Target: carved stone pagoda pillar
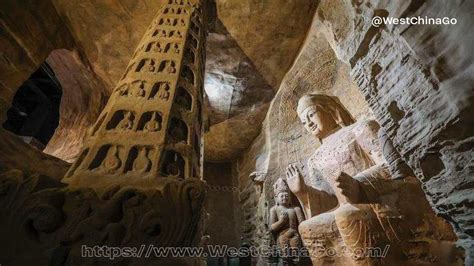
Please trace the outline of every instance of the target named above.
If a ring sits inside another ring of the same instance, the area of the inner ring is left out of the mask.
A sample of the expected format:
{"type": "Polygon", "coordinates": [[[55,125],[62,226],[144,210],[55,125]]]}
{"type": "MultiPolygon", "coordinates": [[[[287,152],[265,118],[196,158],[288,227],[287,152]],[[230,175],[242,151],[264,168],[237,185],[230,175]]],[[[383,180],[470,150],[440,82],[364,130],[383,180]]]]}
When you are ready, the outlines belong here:
{"type": "Polygon", "coordinates": [[[202,176],[202,113],[204,58],[206,30],[205,0],[168,0],[156,17],[140,42],[123,76],[118,83],[106,106],[86,138],[84,147],[78,159],[72,166],[64,179],[60,182],[49,177],[16,170],[0,173],[0,234],[4,240],[0,247],[0,259],[19,265],[37,264],[46,265],[95,265],[110,264],[110,258],[91,253],[90,248],[94,246],[131,248],[132,256],[115,258],[120,265],[140,265],[144,263],[158,265],[203,265],[203,257],[157,257],[154,248],[163,247],[196,247],[201,246],[206,217],[204,205],[206,191],[202,176]]]}
{"type": "Polygon", "coordinates": [[[163,180],[178,179],[202,179],[202,121],[203,79],[205,62],[205,17],[202,0],[170,0],[159,12],[140,42],[123,76],[117,85],[104,109],[86,138],[82,152],[63,180],[73,186],[82,186],[99,188],[115,184],[149,187],[160,186],[163,180]]]}

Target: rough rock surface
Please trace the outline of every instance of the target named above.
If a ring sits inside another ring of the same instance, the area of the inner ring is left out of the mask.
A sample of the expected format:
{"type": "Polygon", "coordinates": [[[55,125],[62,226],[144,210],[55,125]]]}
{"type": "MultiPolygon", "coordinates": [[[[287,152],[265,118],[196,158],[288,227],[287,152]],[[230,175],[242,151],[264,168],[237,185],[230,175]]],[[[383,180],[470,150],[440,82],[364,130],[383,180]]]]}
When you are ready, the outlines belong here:
{"type": "Polygon", "coordinates": [[[46,154],[26,143],[12,133],[0,128],[0,141],[1,145],[0,160],[0,171],[3,171],[7,169],[20,169],[32,173],[37,173],[51,177],[57,180],[61,180],[70,166],[70,164],[50,155],[46,154]]]}
{"type": "Polygon", "coordinates": [[[210,130],[205,136],[205,148],[206,160],[213,161],[229,161],[238,157],[251,143],[258,134],[270,101],[287,71],[293,62],[304,39],[313,16],[315,2],[311,0],[288,1],[284,0],[270,1],[254,1],[216,0],[217,16],[220,21],[208,38],[206,73],[206,83],[205,87],[208,98],[208,107],[210,123],[210,130]]]}
{"type": "Polygon", "coordinates": [[[80,150],[87,130],[95,121],[99,115],[104,105],[108,95],[103,85],[82,62],[77,53],[64,49],[60,49],[52,52],[46,60],[54,70],[62,86],[63,92],[60,109],[60,122],[52,138],[46,147],[44,152],[69,162],[73,162],[80,150]]]}
{"type": "Polygon", "coordinates": [[[239,156],[253,140],[260,130],[260,124],[264,117],[275,91],[259,73],[255,66],[238,45],[222,24],[218,22],[214,30],[207,37],[207,53],[205,82],[206,100],[206,111],[209,121],[209,131],[205,136],[205,147],[206,161],[217,161],[230,160],[239,156]]]}

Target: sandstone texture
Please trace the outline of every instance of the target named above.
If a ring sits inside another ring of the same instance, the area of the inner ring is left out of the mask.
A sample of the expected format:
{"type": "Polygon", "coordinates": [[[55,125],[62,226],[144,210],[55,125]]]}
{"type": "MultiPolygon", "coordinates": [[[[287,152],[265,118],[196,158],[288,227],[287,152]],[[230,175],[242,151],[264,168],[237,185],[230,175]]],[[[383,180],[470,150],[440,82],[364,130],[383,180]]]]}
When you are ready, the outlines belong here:
{"type": "MultiPolygon", "coordinates": [[[[187,186],[183,183],[173,183],[156,195],[148,191],[131,191],[124,187],[112,188],[105,194],[87,190],[74,190],[59,182],[73,163],[77,161],[93,127],[109,100],[114,101],[114,89],[125,73],[129,62],[137,55],[135,51],[153,19],[168,0],[28,0],[22,1],[2,0],[0,6],[0,124],[7,120],[6,114],[19,87],[44,61],[52,68],[62,87],[59,126],[42,152],[0,127],[0,204],[5,205],[3,227],[34,223],[25,237],[29,241],[27,247],[53,249],[64,256],[65,250],[60,241],[70,241],[62,236],[81,229],[74,222],[61,218],[64,213],[75,213],[77,202],[86,202],[88,207],[77,216],[90,221],[96,231],[124,238],[124,229],[133,226],[133,211],[144,212],[151,206],[158,209],[164,205],[164,215],[171,215],[175,205],[185,206],[183,211],[199,212],[183,216],[196,220],[183,222],[211,236],[210,244],[240,245],[245,242],[256,246],[273,241],[269,235],[270,208],[276,204],[273,189],[276,181],[285,176],[288,164],[297,164],[307,185],[318,185],[309,175],[308,159],[322,143],[304,130],[296,111],[298,100],[305,94],[323,94],[337,97],[356,121],[375,120],[384,131],[399,158],[388,161],[391,171],[403,164],[415,179],[408,179],[414,190],[405,197],[415,200],[423,193],[434,213],[449,223],[457,237],[457,244],[465,250],[465,265],[473,264],[474,244],[473,186],[474,178],[474,60],[473,1],[379,0],[350,1],[346,0],[221,0],[209,1],[210,16],[205,22],[208,29],[202,82],[202,118],[192,130],[203,134],[203,141],[189,140],[195,147],[182,148],[190,154],[196,150],[194,170],[187,168],[186,177],[195,174],[206,181],[207,199],[199,193],[198,204],[207,202],[208,216],[177,191],[187,186]],[[373,16],[388,17],[448,17],[457,19],[457,25],[370,25],[373,16]],[[24,191],[24,197],[15,202],[15,209],[26,209],[17,219],[6,211],[14,200],[13,187],[24,191]],[[167,206],[161,197],[177,193],[183,197],[167,206]],[[115,211],[122,206],[126,212],[117,216],[115,211]],[[46,202],[46,206],[35,205],[35,200],[46,202]],[[203,224],[207,221],[212,226],[206,230],[203,224]],[[44,207],[46,217],[40,216],[44,207]]],[[[142,235],[155,234],[155,214],[150,214],[139,227],[142,235]]],[[[450,246],[453,240],[450,228],[442,229],[450,246]]],[[[75,241],[70,248],[73,260],[78,251],[75,241]]],[[[129,108],[143,108],[141,101],[129,108]]],[[[129,136],[117,134],[125,143],[129,136]]],[[[86,235],[87,239],[96,241],[97,236],[86,235]]],[[[199,182],[198,193],[205,191],[199,182]]],[[[21,243],[16,241],[11,248],[19,247],[21,243]]],[[[128,175],[116,175],[125,181],[128,175]]],[[[181,144],[167,143],[175,148],[181,144]]],[[[124,165],[128,160],[121,154],[124,165]]]]}

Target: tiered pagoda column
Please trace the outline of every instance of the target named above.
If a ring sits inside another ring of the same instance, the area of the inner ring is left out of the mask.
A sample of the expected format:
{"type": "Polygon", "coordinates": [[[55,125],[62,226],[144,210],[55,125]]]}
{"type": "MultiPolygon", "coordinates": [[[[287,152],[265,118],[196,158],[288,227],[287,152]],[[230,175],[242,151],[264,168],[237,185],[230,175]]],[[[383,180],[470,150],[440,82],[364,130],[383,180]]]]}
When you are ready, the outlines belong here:
{"type": "Polygon", "coordinates": [[[169,0],[158,13],[140,42],[123,76],[117,85],[104,109],[86,137],[84,146],[78,159],[69,170],[64,181],[74,186],[99,187],[106,187],[113,184],[130,185],[141,187],[154,187],[162,180],[177,179],[202,178],[202,118],[203,82],[205,54],[205,17],[202,0],[169,0]]]}

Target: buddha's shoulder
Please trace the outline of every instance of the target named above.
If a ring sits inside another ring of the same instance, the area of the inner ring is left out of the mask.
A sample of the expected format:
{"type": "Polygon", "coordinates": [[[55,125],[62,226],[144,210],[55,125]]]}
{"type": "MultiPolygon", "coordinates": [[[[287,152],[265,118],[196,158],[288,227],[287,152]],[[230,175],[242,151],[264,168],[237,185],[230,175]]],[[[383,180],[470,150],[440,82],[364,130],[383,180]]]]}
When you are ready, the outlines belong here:
{"type": "Polygon", "coordinates": [[[374,120],[361,120],[351,125],[352,127],[351,132],[357,136],[362,135],[377,135],[377,133],[380,127],[378,123],[374,120]]]}

